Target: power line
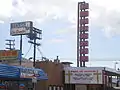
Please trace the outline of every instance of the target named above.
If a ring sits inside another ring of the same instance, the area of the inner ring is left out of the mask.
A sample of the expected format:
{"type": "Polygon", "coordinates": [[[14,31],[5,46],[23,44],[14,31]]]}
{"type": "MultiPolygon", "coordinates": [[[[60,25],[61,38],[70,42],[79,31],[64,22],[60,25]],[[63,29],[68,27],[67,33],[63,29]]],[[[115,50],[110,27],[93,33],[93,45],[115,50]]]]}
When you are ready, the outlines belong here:
{"type": "Polygon", "coordinates": [[[24,57],[25,58],[31,49],[32,45],[31,43],[30,46],[24,57]]]}
{"type": "Polygon", "coordinates": [[[37,49],[41,56],[40,58],[39,56],[40,59],[45,60],[49,60],[49,58],[46,58],[43,54],[39,47],[37,45],[37,49]]]}
{"type": "Polygon", "coordinates": [[[37,45],[37,49],[42,57],[43,57],[43,54],[39,47],[37,45]]]}

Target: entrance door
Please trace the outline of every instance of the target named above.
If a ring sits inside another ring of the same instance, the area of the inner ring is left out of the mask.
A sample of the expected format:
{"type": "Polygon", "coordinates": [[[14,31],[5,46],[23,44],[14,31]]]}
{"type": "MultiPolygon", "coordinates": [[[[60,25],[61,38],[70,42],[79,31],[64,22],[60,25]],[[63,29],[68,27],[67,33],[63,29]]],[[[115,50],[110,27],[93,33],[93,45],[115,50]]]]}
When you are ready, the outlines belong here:
{"type": "Polygon", "coordinates": [[[87,85],[75,85],[75,90],[87,90],[87,85]]]}
{"type": "Polygon", "coordinates": [[[86,90],[103,90],[101,85],[88,85],[88,89],[86,90]]]}

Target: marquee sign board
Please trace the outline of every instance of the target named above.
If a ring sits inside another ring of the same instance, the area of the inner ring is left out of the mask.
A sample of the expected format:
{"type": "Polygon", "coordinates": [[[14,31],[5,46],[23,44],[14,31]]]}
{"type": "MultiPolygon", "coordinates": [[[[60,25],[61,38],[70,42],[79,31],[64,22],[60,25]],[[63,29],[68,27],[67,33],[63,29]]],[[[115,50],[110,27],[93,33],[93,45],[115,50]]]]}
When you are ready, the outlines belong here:
{"type": "Polygon", "coordinates": [[[33,26],[33,22],[29,21],[25,21],[27,22],[21,22],[11,23],[10,26],[10,35],[14,36],[17,35],[26,35],[31,33],[32,31],[33,26]]]}
{"type": "Polygon", "coordinates": [[[103,84],[102,77],[103,79],[102,74],[102,70],[65,70],[65,83],[68,84],[103,84]]]}

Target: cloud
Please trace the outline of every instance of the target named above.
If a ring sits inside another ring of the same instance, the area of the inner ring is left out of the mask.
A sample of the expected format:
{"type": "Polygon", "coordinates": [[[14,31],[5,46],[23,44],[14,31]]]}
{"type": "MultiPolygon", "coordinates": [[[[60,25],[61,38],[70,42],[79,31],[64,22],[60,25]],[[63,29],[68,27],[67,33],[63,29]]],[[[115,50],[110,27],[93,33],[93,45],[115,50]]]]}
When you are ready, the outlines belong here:
{"type": "Polygon", "coordinates": [[[89,26],[96,27],[99,29],[100,29],[106,33],[104,34],[108,37],[111,37],[115,35],[119,35],[120,33],[120,25],[119,27],[120,21],[120,16],[119,18],[120,12],[120,7],[119,5],[120,1],[118,0],[113,1],[115,0],[104,0],[106,1],[102,0],[98,1],[100,0],[91,0],[90,15],[90,23],[91,25],[89,26]]]}
{"type": "Polygon", "coordinates": [[[57,1],[59,0],[55,1],[57,0],[49,0],[51,1],[47,0],[33,0],[35,1],[31,0],[22,0],[16,1],[14,0],[13,3],[16,3],[12,5],[14,6],[12,14],[13,13],[14,13],[13,16],[18,16],[18,13],[20,17],[21,15],[23,19],[31,19],[33,20],[38,19],[36,20],[41,19],[46,19],[47,17],[58,18],[67,17],[71,8],[72,8],[71,5],[73,5],[72,2],[72,0],[65,0],[63,4],[63,0],[57,1]],[[66,4],[67,2],[67,6],[66,8],[66,4]],[[17,6],[16,4],[17,3],[17,6]]]}
{"type": "Polygon", "coordinates": [[[65,28],[61,28],[54,33],[54,34],[59,35],[63,35],[70,34],[68,35],[72,34],[72,35],[76,34],[77,29],[76,26],[72,25],[74,26],[68,26],[65,28]]]}
{"type": "MultiPolygon", "coordinates": [[[[63,19],[69,22],[74,26],[76,26],[77,22],[77,4],[78,0],[34,0],[2,0],[0,4],[0,21],[7,21],[7,22],[12,20],[14,21],[18,19],[19,20],[31,20],[35,21],[39,23],[41,23],[48,19],[55,19],[60,18],[58,19],[63,19]]],[[[85,1],[90,3],[90,27],[97,27],[104,31],[106,34],[111,36],[113,35],[120,34],[119,20],[120,20],[119,16],[120,14],[120,7],[119,5],[120,1],[118,0],[87,0],[85,1]]],[[[68,32],[71,27],[71,25],[69,29],[69,27],[66,27],[68,32]]],[[[63,31],[61,30],[60,30],[61,32],[63,31]]],[[[82,0],[79,0],[80,1],[82,0]]]]}

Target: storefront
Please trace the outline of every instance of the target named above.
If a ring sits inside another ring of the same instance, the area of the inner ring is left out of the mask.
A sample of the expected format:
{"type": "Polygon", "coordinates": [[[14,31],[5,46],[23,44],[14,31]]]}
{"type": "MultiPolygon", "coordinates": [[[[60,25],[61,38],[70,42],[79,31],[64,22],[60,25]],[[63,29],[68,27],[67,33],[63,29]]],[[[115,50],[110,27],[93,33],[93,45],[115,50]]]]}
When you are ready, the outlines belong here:
{"type": "Polygon", "coordinates": [[[110,90],[108,89],[113,88],[112,82],[112,78],[115,77],[119,77],[120,75],[120,73],[108,68],[102,67],[68,67],[64,69],[64,90],[110,90]]]}
{"type": "Polygon", "coordinates": [[[32,82],[32,78],[36,78],[38,80],[47,80],[47,76],[45,72],[44,71],[40,69],[28,68],[13,66],[6,65],[4,64],[0,64],[0,85],[4,85],[2,86],[0,86],[0,90],[32,90],[33,86],[32,82]],[[5,86],[5,88],[2,87],[5,86]]]}

